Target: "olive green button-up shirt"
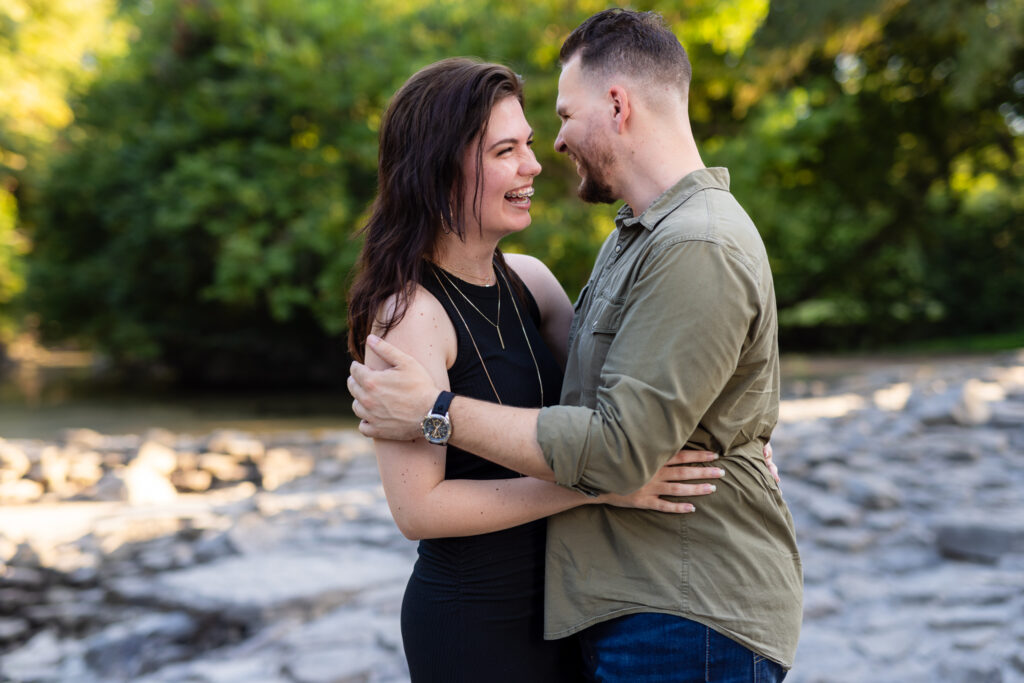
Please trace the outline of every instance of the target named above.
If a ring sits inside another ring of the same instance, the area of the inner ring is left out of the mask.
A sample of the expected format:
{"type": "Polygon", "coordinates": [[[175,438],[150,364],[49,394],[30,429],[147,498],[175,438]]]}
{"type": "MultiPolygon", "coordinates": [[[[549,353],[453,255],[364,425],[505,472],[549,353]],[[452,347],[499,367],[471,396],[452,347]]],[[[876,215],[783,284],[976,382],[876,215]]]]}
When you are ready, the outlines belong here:
{"type": "Polygon", "coordinates": [[[561,405],[543,409],[537,421],[538,440],[559,484],[589,493],[635,491],[680,448],[705,449],[721,454],[715,465],[726,469],[713,494],[693,498],[694,514],[670,514],[602,506],[582,506],[550,518],[548,529],[545,638],[559,638],[614,617],[643,612],[675,614],[702,623],[787,668],[792,666],[802,617],[802,574],[792,517],[763,459],[762,450],[777,420],[779,395],[777,323],[773,283],[765,247],[754,225],[730,192],[726,168],[695,170],[663,194],[638,218],[627,205],[616,215],[616,228],[602,247],[588,284],[580,294],[571,331],[561,405]]]}

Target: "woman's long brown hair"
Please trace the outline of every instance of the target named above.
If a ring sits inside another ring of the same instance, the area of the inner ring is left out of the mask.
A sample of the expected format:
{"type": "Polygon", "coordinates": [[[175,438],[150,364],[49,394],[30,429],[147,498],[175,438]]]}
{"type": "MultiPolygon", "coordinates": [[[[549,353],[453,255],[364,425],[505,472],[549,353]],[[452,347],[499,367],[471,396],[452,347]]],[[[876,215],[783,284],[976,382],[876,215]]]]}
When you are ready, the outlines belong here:
{"type": "MultiPolygon", "coordinates": [[[[464,183],[462,160],[468,146],[484,136],[493,105],[508,96],[523,102],[521,79],[507,67],[463,58],[449,58],[430,65],[415,73],[395,94],[383,118],[380,130],[378,178],[378,191],[367,223],[360,233],[366,236],[348,299],[348,348],[353,357],[363,362],[365,340],[377,323],[383,335],[401,321],[416,283],[421,279],[424,259],[433,255],[440,230],[450,231],[465,240],[465,227],[461,219],[468,200],[459,189],[464,183]],[[383,303],[396,294],[396,304],[385,313],[383,303]]],[[[478,145],[474,194],[469,205],[475,217],[480,218],[482,147],[478,145]]],[[[522,299],[522,283],[504,263],[500,250],[495,250],[496,258],[522,299]]]]}

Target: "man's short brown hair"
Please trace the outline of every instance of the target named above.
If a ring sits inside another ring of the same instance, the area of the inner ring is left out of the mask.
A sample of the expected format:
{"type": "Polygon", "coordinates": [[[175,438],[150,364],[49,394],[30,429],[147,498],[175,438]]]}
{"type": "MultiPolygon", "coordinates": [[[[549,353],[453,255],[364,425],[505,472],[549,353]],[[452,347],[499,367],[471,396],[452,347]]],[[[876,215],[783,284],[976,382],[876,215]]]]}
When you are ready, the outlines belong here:
{"type": "Polygon", "coordinates": [[[663,83],[675,83],[685,100],[687,97],[692,71],[686,51],[660,15],[654,12],[639,12],[615,7],[595,14],[582,23],[567,38],[560,49],[560,60],[563,66],[578,54],[583,72],[619,73],[645,81],[657,81],[663,83]]]}

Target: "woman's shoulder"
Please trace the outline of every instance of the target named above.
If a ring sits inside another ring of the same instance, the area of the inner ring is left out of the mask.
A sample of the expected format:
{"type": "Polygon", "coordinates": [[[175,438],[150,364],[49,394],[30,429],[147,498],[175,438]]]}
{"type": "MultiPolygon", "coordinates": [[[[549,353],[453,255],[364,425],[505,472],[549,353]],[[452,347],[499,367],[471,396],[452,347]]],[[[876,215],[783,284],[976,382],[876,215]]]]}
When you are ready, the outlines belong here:
{"type": "Polygon", "coordinates": [[[523,254],[505,254],[505,261],[515,272],[529,291],[539,302],[562,291],[562,289],[554,275],[541,259],[523,254]]]}
{"type": "MultiPolygon", "coordinates": [[[[393,319],[397,314],[401,319],[392,327],[392,331],[402,328],[432,328],[438,318],[447,319],[447,314],[440,302],[429,290],[417,283],[413,287],[409,295],[403,302],[396,292],[388,297],[382,304],[376,321],[393,319]]],[[[378,332],[378,325],[375,325],[375,333],[378,332]]]]}
{"type": "Polygon", "coordinates": [[[526,274],[530,274],[540,272],[550,272],[545,264],[537,258],[526,254],[514,253],[505,252],[503,256],[507,264],[522,277],[526,274]]]}
{"type": "Polygon", "coordinates": [[[541,295],[553,285],[557,287],[557,280],[545,264],[535,257],[524,254],[506,253],[504,257],[507,264],[523,281],[535,297],[541,295]]]}
{"type": "MultiPolygon", "coordinates": [[[[413,353],[415,349],[429,346],[444,349],[446,357],[454,358],[456,335],[454,327],[444,308],[436,297],[421,285],[415,284],[406,301],[402,302],[397,294],[392,294],[382,305],[377,321],[391,319],[397,314],[401,315],[400,320],[384,335],[387,340],[408,353],[413,353]],[[404,312],[398,309],[404,304],[404,312]]],[[[374,333],[380,334],[380,328],[376,323],[374,333]]]]}

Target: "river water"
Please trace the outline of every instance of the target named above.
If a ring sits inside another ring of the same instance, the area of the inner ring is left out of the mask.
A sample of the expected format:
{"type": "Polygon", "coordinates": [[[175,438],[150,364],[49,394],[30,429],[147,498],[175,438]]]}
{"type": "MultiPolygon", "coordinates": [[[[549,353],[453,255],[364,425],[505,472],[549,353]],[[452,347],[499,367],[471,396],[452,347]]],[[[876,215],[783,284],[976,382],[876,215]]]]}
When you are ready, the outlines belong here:
{"type": "Polygon", "coordinates": [[[35,367],[13,366],[0,375],[0,438],[56,439],[67,428],[89,428],[105,434],[140,433],[152,428],[162,428],[178,433],[204,434],[217,429],[236,429],[254,432],[311,431],[354,427],[358,422],[351,413],[351,398],[343,388],[337,391],[280,391],[188,392],[151,384],[143,386],[112,382],[91,366],[69,367],[35,367]]]}
{"type": "MultiPolygon", "coordinates": [[[[336,390],[305,391],[187,392],[150,383],[142,385],[113,381],[103,366],[88,355],[50,355],[51,364],[25,363],[0,366],[0,438],[57,439],[64,430],[83,427],[105,434],[137,434],[156,427],[179,433],[204,434],[217,429],[235,429],[259,433],[286,431],[314,431],[356,427],[357,421],[351,412],[351,398],[342,385],[336,390]]],[[[837,382],[846,382],[880,368],[920,370],[924,367],[940,367],[951,359],[939,355],[926,358],[906,356],[809,356],[787,355],[782,358],[782,398],[801,398],[825,395],[837,382]]]]}

